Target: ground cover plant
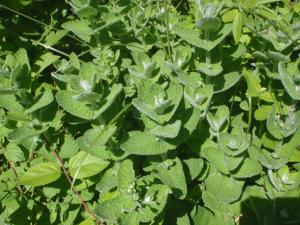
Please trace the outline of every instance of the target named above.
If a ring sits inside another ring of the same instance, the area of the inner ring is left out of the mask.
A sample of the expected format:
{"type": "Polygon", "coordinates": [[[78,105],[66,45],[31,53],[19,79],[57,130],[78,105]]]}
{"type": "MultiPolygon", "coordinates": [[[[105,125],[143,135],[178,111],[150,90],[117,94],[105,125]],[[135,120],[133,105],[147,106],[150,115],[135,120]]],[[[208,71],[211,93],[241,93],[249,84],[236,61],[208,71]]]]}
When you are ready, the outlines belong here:
{"type": "Polygon", "coordinates": [[[130,225],[146,224],[163,225],[265,225],[300,224],[300,112],[299,108],[300,92],[299,52],[300,36],[300,5],[299,1],[273,0],[70,0],[61,1],[39,0],[1,0],[0,5],[0,219],[0,224],[21,225],[31,224],[130,225]]]}

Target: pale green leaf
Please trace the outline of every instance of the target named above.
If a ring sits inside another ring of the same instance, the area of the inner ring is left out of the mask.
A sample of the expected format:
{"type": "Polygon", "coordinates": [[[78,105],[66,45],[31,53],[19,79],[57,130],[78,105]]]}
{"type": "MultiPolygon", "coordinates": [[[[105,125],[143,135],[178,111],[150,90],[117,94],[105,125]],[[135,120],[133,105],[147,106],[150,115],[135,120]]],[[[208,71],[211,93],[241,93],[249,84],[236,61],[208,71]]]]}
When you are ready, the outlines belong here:
{"type": "Polygon", "coordinates": [[[235,16],[233,22],[233,28],[232,26],[233,32],[233,36],[236,43],[238,43],[242,34],[243,24],[243,19],[244,15],[243,12],[238,12],[235,16]]]}
{"type": "Polygon", "coordinates": [[[36,165],[28,169],[22,177],[20,177],[19,183],[23,185],[37,186],[41,186],[55,181],[61,176],[61,172],[60,168],[57,163],[49,162],[45,162],[36,165]]]}
{"type": "Polygon", "coordinates": [[[97,174],[104,170],[109,164],[109,162],[96,157],[82,151],[80,151],[74,156],[69,159],[69,171],[71,176],[80,179],[96,175],[97,174]]]}
{"type": "Polygon", "coordinates": [[[7,160],[9,160],[13,162],[24,161],[26,160],[25,155],[26,157],[26,152],[23,150],[17,145],[13,143],[9,143],[6,147],[4,154],[7,160]]]}
{"type": "Polygon", "coordinates": [[[260,80],[258,76],[251,71],[247,70],[245,70],[243,74],[247,82],[248,89],[247,90],[247,95],[250,97],[259,97],[259,96],[262,92],[262,88],[260,84],[260,80]]]}

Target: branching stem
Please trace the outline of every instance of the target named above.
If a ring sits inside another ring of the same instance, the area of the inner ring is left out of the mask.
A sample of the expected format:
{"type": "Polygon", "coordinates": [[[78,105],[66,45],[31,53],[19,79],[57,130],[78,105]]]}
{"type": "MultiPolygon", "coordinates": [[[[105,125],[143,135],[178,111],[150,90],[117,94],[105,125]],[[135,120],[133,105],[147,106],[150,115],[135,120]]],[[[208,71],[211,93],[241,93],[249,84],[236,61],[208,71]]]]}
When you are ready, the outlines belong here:
{"type": "MultiPolygon", "coordinates": [[[[91,215],[95,220],[97,224],[102,225],[106,224],[100,220],[95,213],[89,206],[82,197],[74,185],[72,185],[72,180],[68,171],[64,165],[64,161],[62,159],[56,149],[51,149],[51,152],[54,156],[58,162],[63,171],[64,174],[71,186],[71,188],[74,194],[77,196],[84,207],[85,211],[91,215]]],[[[46,135],[44,133],[44,139],[48,146],[51,148],[51,144],[46,135]]]]}

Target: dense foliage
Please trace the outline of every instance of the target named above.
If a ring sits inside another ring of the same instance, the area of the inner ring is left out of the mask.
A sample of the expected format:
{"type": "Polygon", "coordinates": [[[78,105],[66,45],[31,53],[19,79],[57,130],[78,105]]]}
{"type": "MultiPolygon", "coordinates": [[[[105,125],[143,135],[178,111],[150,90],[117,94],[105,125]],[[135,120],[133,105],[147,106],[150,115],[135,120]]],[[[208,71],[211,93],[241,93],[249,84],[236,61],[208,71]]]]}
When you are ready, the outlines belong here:
{"type": "Polygon", "coordinates": [[[263,225],[300,224],[300,108],[300,58],[300,5],[299,1],[277,0],[69,0],[61,1],[37,0],[2,0],[0,6],[0,224],[21,225],[32,224],[78,224],[82,225],[103,224],[136,225],[140,224],[173,225],[263,225]]]}

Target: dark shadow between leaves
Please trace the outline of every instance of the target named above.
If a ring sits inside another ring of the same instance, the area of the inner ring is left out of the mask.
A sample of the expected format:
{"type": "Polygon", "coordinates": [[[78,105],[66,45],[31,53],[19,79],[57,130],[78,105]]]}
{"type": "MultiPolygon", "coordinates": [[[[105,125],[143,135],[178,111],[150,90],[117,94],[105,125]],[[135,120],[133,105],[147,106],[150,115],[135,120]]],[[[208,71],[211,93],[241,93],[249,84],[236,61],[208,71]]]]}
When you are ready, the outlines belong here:
{"type": "Polygon", "coordinates": [[[238,225],[300,225],[300,198],[289,198],[291,197],[284,198],[266,199],[255,197],[251,197],[242,202],[241,207],[241,214],[238,220],[238,225]]]}

